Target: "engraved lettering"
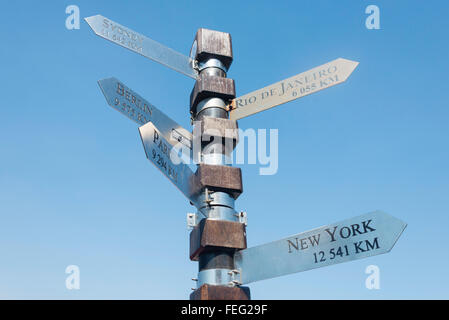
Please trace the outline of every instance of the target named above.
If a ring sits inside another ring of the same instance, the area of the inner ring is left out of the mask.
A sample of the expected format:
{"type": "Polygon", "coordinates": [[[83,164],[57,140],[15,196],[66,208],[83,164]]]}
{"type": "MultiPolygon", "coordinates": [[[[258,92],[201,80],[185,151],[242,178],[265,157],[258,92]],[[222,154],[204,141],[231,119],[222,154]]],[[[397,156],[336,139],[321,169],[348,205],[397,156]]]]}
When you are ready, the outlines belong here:
{"type": "Polygon", "coordinates": [[[335,226],[332,232],[331,232],[329,228],[326,228],[325,231],[329,234],[331,238],[331,242],[332,242],[336,241],[335,236],[335,231],[336,233],[337,226],[335,226]]]}
{"type": "Polygon", "coordinates": [[[290,253],[292,252],[291,247],[292,247],[298,251],[299,250],[298,239],[299,238],[295,238],[296,242],[296,246],[291,240],[287,240],[288,246],[288,252],[290,253]]]}
{"type": "Polygon", "coordinates": [[[118,94],[123,96],[124,94],[124,87],[121,83],[117,82],[117,92],[118,94]]]}
{"type": "Polygon", "coordinates": [[[368,225],[373,221],[371,219],[367,221],[363,221],[362,223],[364,231],[364,233],[375,231],[376,229],[373,228],[368,225]]]}

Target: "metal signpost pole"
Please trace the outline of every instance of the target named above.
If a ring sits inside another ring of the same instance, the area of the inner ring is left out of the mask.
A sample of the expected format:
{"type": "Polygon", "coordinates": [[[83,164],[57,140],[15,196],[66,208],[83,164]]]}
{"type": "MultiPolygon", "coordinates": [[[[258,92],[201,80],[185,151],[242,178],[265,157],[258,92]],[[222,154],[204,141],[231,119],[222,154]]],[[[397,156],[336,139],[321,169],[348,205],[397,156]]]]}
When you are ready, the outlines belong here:
{"type": "Polygon", "coordinates": [[[101,37],[197,80],[189,98],[193,125],[193,134],[117,79],[113,77],[97,81],[109,105],[138,124],[139,130],[146,156],[186,197],[198,209],[197,213],[187,214],[187,224],[192,230],[190,234],[190,259],[199,263],[197,286],[189,297],[193,300],[250,300],[250,289],[241,285],[257,281],[368,257],[389,252],[393,247],[405,228],[406,223],[379,210],[251,248],[246,246],[246,213],[237,213],[233,204],[243,191],[241,169],[229,166],[231,154],[238,142],[238,120],[345,82],[357,66],[358,62],[340,58],[301,73],[289,78],[236,98],[234,81],[226,77],[233,58],[230,34],[206,29],[199,29],[188,57],[128,28],[100,15],[85,18],[95,33],[101,37]],[[194,171],[191,165],[192,160],[197,165],[194,171]]]}
{"type": "Polygon", "coordinates": [[[225,77],[232,60],[232,47],[230,34],[226,33],[204,29],[199,29],[193,43],[191,55],[198,63],[199,76],[191,93],[190,108],[194,125],[193,139],[200,147],[199,155],[194,155],[198,163],[197,177],[201,182],[201,188],[198,203],[203,204],[202,211],[206,217],[195,226],[190,235],[190,259],[199,262],[199,270],[197,282],[197,288],[190,296],[192,300],[237,299],[250,299],[249,289],[239,287],[239,274],[234,267],[234,254],[236,250],[246,248],[245,224],[240,221],[240,215],[234,210],[234,201],[242,192],[242,185],[241,170],[227,165],[229,154],[238,141],[237,121],[228,119],[227,105],[235,96],[234,80],[225,77]]]}

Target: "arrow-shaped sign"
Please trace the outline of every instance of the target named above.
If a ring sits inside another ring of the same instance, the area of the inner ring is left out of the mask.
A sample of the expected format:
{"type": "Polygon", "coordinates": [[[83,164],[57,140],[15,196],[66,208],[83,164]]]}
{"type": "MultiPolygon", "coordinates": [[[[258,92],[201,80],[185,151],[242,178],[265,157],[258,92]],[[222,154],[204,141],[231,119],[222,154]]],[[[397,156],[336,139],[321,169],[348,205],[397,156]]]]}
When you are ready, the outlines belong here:
{"type": "Polygon", "coordinates": [[[333,61],[317,67],[284,80],[242,96],[233,100],[231,104],[230,119],[237,120],[268,109],[336,85],[345,81],[358,65],[358,62],[340,58],[333,61]]]}
{"type": "Polygon", "coordinates": [[[164,138],[161,132],[155,126],[152,122],[148,122],[148,123],[140,127],[139,130],[143,145],[147,157],[172,183],[198,208],[200,208],[194,193],[193,194],[195,180],[194,173],[189,166],[179,156],[179,148],[173,145],[164,138]]]}
{"type": "Polygon", "coordinates": [[[143,125],[151,121],[158,129],[161,135],[173,146],[180,143],[187,148],[182,148],[184,156],[191,159],[192,139],[192,134],[153,105],[129,88],[116,78],[112,77],[103,80],[99,80],[98,83],[109,105],[140,125],[143,125]]]}
{"type": "Polygon", "coordinates": [[[239,251],[235,255],[235,265],[241,276],[239,281],[243,284],[326,266],[368,257],[389,252],[393,247],[406,226],[404,222],[381,211],[377,211],[309,231],[294,235],[284,239],[239,251]]]}
{"type": "Polygon", "coordinates": [[[174,70],[184,74],[192,78],[196,79],[198,74],[194,67],[194,60],[149,38],[134,31],[111,20],[100,15],[95,15],[85,19],[94,32],[99,36],[146,57],[162,64],[174,70]]]}

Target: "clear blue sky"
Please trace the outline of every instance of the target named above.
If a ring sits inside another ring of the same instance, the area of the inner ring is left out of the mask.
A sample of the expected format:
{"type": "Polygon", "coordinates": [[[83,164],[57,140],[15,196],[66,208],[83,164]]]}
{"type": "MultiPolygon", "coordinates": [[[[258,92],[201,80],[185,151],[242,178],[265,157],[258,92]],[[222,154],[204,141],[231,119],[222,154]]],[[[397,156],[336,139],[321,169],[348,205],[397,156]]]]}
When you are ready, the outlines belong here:
{"type": "Polygon", "coordinates": [[[187,128],[189,96],[195,81],[96,36],[83,20],[80,30],[67,30],[65,8],[72,3],[79,6],[82,17],[101,14],[188,55],[196,30],[203,27],[232,33],[234,60],[228,75],[236,81],[237,94],[241,95],[340,57],[361,62],[346,83],[239,121],[240,128],[279,128],[279,172],[272,176],[260,176],[256,165],[243,166],[244,192],[237,202],[237,208],[249,212],[248,246],[260,244],[378,209],[383,210],[407,222],[408,227],[391,252],[384,255],[250,284],[253,299],[328,299],[449,298],[449,169],[449,114],[448,57],[449,3],[445,1],[167,1],[79,1],[10,1],[4,4],[0,13],[1,62],[0,173],[0,298],[85,298],[186,299],[197,272],[197,264],[188,260],[188,234],[184,216],[193,210],[178,190],[146,159],[136,125],[108,106],[97,84],[98,79],[115,76],[187,128]],[[379,265],[381,273],[381,290],[365,289],[365,267],[371,264],[379,265]],[[65,267],[72,264],[81,268],[81,290],[65,289],[65,267]],[[371,3],[380,7],[381,30],[367,30],[365,9],[371,3]]]}

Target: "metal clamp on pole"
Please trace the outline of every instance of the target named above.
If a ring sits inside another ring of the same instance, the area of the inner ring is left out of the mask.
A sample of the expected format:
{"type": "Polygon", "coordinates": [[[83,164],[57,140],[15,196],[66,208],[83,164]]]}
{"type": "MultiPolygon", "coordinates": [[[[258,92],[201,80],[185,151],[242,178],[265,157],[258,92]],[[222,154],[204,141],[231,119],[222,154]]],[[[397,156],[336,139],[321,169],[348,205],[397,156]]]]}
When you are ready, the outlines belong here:
{"type": "Polygon", "coordinates": [[[198,68],[199,72],[200,72],[208,68],[212,68],[219,69],[224,73],[220,73],[219,71],[211,71],[215,73],[216,72],[218,76],[225,77],[227,72],[227,69],[221,61],[217,59],[212,58],[205,61],[201,62],[198,63],[198,68]]]}

